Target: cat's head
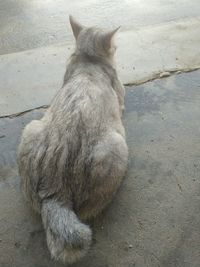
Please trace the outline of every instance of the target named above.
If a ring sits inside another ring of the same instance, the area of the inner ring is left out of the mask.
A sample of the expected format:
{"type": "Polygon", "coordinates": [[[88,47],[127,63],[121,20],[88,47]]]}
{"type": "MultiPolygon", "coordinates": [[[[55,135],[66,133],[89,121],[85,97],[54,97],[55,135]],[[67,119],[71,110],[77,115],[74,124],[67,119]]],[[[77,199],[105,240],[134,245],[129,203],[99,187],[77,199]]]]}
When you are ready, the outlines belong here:
{"type": "Polygon", "coordinates": [[[113,40],[114,38],[115,33],[117,32],[120,27],[117,28],[111,31],[107,31],[97,28],[93,27],[89,27],[89,28],[82,25],[78,22],[70,15],[69,18],[71,26],[76,42],[76,52],[87,55],[97,57],[102,57],[112,59],[115,53],[116,49],[116,47],[113,40]]]}

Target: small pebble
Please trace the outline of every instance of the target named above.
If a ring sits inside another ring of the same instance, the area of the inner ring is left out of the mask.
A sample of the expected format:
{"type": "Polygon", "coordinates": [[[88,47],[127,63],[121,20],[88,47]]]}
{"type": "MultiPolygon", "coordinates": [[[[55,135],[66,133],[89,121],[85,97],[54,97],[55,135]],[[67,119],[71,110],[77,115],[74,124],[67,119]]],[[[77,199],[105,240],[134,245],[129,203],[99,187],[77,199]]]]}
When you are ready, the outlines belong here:
{"type": "Polygon", "coordinates": [[[22,245],[18,242],[17,242],[14,244],[16,248],[20,248],[21,246],[22,245]]]}
{"type": "Polygon", "coordinates": [[[170,76],[170,72],[164,72],[160,73],[160,78],[162,78],[170,76]]]}
{"type": "Polygon", "coordinates": [[[180,74],[182,72],[180,70],[176,72],[176,74],[180,74]]]}
{"type": "Polygon", "coordinates": [[[133,248],[133,245],[129,244],[129,248],[133,248]]]}

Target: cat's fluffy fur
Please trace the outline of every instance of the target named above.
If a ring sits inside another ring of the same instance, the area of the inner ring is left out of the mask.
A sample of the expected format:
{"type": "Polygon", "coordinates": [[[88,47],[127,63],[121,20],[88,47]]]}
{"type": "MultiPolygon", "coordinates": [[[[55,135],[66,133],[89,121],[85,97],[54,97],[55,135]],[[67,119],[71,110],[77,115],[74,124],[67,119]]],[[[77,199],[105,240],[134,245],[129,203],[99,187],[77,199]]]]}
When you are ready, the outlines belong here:
{"type": "Polygon", "coordinates": [[[83,27],[70,16],[70,21],[76,41],[76,49],[69,62],[64,78],[63,86],[58,92],[41,120],[34,120],[24,129],[19,148],[18,157],[19,170],[22,182],[22,188],[27,198],[31,203],[34,209],[40,213],[46,233],[48,247],[53,258],[67,263],[71,263],[77,260],[85,254],[90,246],[92,233],[88,225],[81,222],[97,215],[111,200],[114,194],[119,187],[126,170],[128,154],[124,130],[121,120],[121,115],[124,105],[124,88],[117,76],[113,59],[115,48],[113,44],[113,37],[117,29],[109,32],[94,28],[83,27]]]}

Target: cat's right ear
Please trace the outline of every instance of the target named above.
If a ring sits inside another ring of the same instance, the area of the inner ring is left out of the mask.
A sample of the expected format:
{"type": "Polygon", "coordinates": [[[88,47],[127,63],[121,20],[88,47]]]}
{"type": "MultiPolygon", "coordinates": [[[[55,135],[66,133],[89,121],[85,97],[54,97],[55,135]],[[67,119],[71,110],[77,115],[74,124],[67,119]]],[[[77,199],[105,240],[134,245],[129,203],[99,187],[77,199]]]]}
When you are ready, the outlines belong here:
{"type": "Polygon", "coordinates": [[[73,33],[73,34],[75,38],[76,40],[79,34],[83,28],[83,26],[79,23],[70,15],[69,14],[69,19],[73,33]]]}

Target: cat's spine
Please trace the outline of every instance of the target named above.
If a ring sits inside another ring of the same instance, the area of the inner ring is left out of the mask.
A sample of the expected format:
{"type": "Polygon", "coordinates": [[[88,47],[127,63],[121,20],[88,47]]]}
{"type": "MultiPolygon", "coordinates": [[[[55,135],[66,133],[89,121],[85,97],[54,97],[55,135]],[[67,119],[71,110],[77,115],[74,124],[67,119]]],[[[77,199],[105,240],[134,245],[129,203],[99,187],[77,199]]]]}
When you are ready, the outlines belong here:
{"type": "Polygon", "coordinates": [[[59,260],[65,263],[72,263],[76,261],[86,254],[90,246],[92,237],[92,233],[89,227],[85,224],[81,223],[74,212],[66,206],[61,204],[55,200],[53,199],[43,201],[41,213],[44,226],[46,232],[47,244],[51,254],[52,258],[59,260]]]}

